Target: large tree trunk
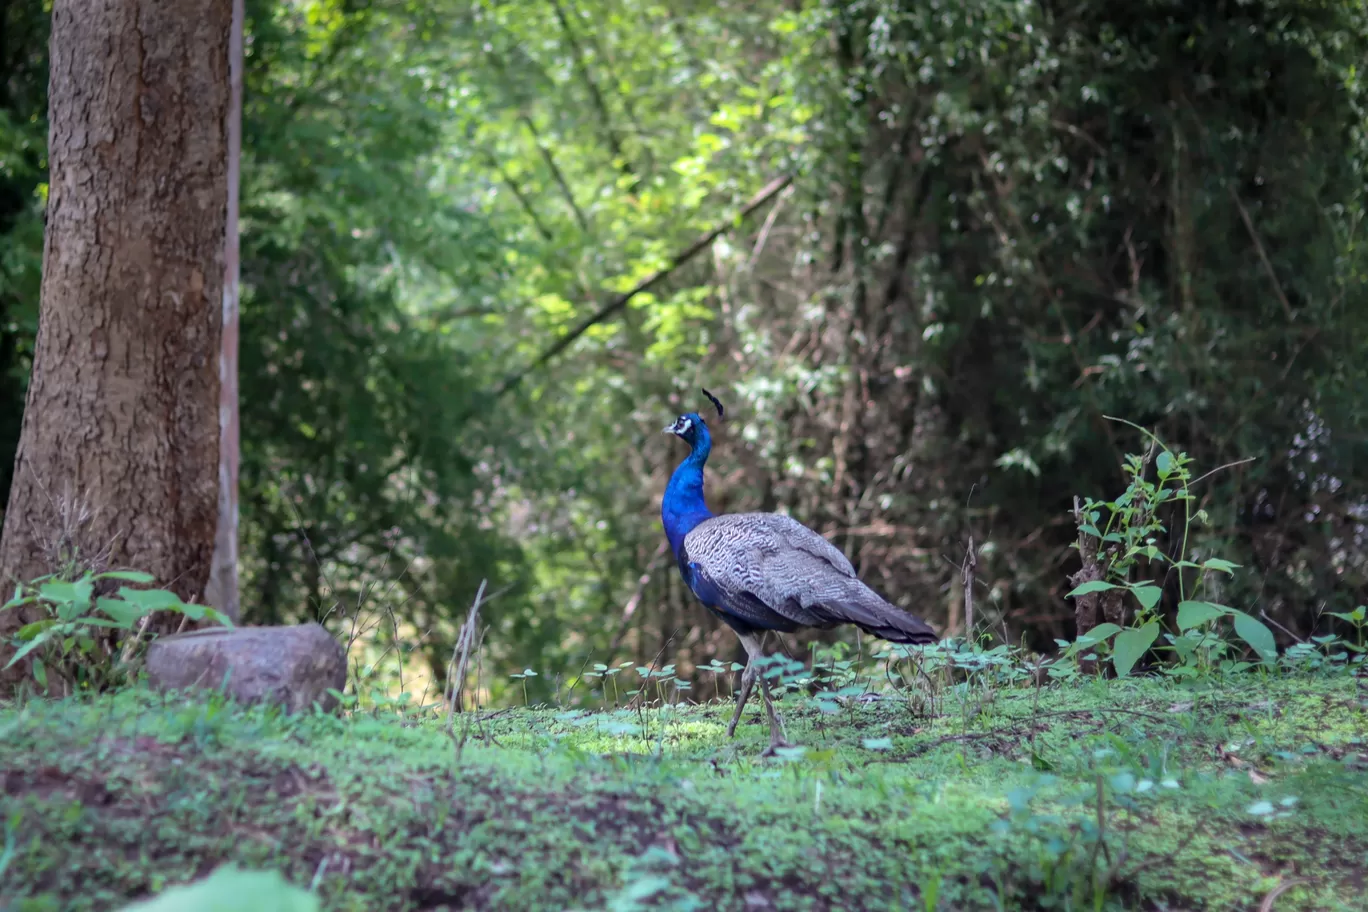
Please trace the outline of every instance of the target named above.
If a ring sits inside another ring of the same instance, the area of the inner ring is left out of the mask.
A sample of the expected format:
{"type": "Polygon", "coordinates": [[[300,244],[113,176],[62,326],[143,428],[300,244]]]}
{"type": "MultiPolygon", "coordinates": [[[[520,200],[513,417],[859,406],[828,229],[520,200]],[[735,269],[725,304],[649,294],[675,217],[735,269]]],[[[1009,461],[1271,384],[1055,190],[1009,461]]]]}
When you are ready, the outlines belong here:
{"type": "MultiPolygon", "coordinates": [[[[232,0],[54,0],[50,49],[50,189],[44,249],[40,323],[13,482],[0,545],[0,585],[48,573],[63,559],[85,566],[127,566],[147,570],[185,599],[202,597],[211,570],[219,506],[220,359],[224,298],[232,0]]],[[[17,618],[0,615],[0,635],[13,629],[17,618]]]]}

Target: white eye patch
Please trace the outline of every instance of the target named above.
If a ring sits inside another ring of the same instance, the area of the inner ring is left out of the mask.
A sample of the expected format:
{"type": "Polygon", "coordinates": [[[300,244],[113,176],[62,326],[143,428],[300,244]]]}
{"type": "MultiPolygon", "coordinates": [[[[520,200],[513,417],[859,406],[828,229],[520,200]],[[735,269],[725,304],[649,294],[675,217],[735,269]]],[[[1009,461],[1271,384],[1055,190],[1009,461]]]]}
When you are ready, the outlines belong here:
{"type": "Polygon", "coordinates": [[[681,416],[677,418],[673,424],[665,429],[666,432],[679,436],[683,436],[689,433],[694,427],[694,420],[686,416],[681,416]]]}

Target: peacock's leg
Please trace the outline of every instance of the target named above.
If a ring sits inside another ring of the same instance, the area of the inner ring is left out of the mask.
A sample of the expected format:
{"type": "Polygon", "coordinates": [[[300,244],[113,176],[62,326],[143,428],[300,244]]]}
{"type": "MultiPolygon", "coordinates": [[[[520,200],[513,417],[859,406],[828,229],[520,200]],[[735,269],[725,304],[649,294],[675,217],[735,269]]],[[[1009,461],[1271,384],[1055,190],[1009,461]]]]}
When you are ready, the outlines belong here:
{"type": "Polygon", "coordinates": [[[729,739],[733,737],[743,709],[753,687],[758,670],[754,664],[754,657],[751,656],[742,674],[741,685],[737,695],[737,701],[735,709],[726,731],[726,735],[729,739]]]}
{"type": "Polygon", "coordinates": [[[762,693],[768,716],[770,727],[770,743],[768,748],[763,752],[761,756],[773,756],[777,748],[790,746],[786,740],[785,733],[782,722],[774,708],[770,695],[767,679],[761,676],[762,693]]]}
{"type": "Polygon", "coordinates": [[[761,637],[754,635],[742,635],[740,639],[748,654],[747,666],[743,672],[736,708],[727,730],[727,738],[733,737],[743,709],[757,678],[760,679],[763,698],[770,726],[770,745],[765,754],[771,754],[775,748],[787,746],[783,726],[774,708],[769,691],[768,682],[760,673],[756,662],[764,656],[761,637]]]}

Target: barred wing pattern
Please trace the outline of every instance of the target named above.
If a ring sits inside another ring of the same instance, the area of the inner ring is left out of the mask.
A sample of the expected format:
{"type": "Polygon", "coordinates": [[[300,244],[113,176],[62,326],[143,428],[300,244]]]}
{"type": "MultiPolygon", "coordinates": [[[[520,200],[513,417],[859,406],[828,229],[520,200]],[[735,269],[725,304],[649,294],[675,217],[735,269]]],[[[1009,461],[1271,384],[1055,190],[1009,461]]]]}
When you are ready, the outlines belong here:
{"type": "Polygon", "coordinates": [[[678,561],[697,596],[739,632],[754,630],[794,631],[800,627],[827,628],[847,622],[890,642],[935,643],[936,635],[928,625],[884,600],[857,578],[846,555],[820,535],[790,517],[770,512],[720,515],[704,521],[685,536],[678,561]]]}

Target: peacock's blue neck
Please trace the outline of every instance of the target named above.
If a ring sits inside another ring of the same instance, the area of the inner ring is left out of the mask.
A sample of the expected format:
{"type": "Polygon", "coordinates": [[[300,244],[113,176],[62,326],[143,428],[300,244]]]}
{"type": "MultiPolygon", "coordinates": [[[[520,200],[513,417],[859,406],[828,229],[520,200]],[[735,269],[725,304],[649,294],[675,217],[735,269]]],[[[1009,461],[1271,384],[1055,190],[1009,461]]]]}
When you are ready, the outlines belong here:
{"type": "Polygon", "coordinates": [[[664,529],[673,552],[678,557],[685,536],[698,525],[713,516],[706,506],[703,490],[704,468],[711,449],[710,436],[705,426],[699,426],[689,455],[674,471],[667,486],[662,502],[661,513],[664,529]]]}

